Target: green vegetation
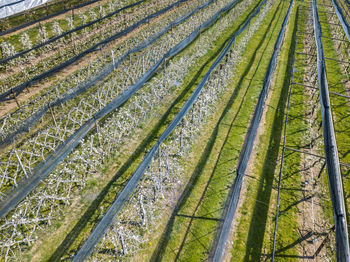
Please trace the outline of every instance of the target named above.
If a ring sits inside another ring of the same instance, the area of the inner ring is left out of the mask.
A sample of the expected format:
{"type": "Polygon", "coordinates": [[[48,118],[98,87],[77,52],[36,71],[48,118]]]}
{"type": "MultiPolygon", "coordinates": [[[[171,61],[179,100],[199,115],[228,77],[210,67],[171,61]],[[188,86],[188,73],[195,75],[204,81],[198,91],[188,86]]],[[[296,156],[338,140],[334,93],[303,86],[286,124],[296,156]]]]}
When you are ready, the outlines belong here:
{"type": "MultiPolygon", "coordinates": [[[[282,136],[284,115],[292,70],[292,61],[295,47],[296,29],[297,20],[299,19],[299,13],[295,5],[291,14],[288,27],[276,70],[274,81],[271,88],[271,95],[268,105],[264,127],[264,131],[261,135],[258,141],[259,146],[256,153],[256,157],[253,161],[251,176],[246,177],[247,188],[244,197],[244,201],[240,210],[240,215],[235,228],[235,233],[232,254],[232,261],[256,261],[261,260],[261,255],[269,254],[272,248],[269,236],[273,236],[274,213],[275,203],[274,199],[276,195],[273,190],[274,188],[274,175],[278,169],[278,157],[282,136]]],[[[288,234],[296,234],[284,229],[283,221],[279,229],[284,233],[284,237],[288,238],[288,234]]]]}
{"type": "MultiPolygon", "coordinates": [[[[153,256],[154,260],[172,260],[176,258],[186,261],[198,261],[206,259],[215,234],[229,188],[234,178],[234,172],[238,157],[245,135],[249,120],[256,104],[256,100],[259,94],[262,81],[264,77],[276,38],[281,24],[288,6],[287,1],[274,6],[254,37],[254,41],[248,43],[244,56],[250,58],[239,64],[236,75],[229,89],[230,93],[225,98],[217,111],[222,112],[218,121],[208,140],[195,169],[192,174],[189,182],[174,211],[156,251],[153,256]],[[267,33],[267,30],[274,28],[267,33]]],[[[244,252],[245,248],[235,248],[235,258],[239,257],[237,253],[244,252]]]]}
{"type": "MultiPolygon", "coordinates": [[[[235,46],[243,43],[242,57],[230,73],[234,74],[225,90],[221,95],[212,115],[205,120],[205,127],[199,131],[191,143],[189,154],[181,160],[181,192],[174,192],[174,200],[161,211],[162,218],[156,226],[141,227],[141,237],[152,240],[144,244],[134,260],[169,261],[204,261],[208,259],[222,221],[223,213],[236,173],[236,167],[248,129],[283,20],[291,0],[274,1],[249,42],[244,38],[248,32],[244,32],[236,41],[235,46]]],[[[232,261],[254,261],[269,260],[271,256],[276,212],[277,182],[280,169],[282,145],[285,131],[287,147],[323,155],[321,116],[317,92],[311,93],[308,87],[291,83],[310,83],[317,79],[312,76],[310,61],[317,58],[304,53],[311,53],[313,44],[308,35],[309,3],[297,0],[294,4],[268,97],[243,186],[240,199],[225,256],[232,261]],[[288,94],[291,94],[287,130],[284,130],[288,94]]],[[[235,20],[221,32],[216,26],[233,10],[227,12],[210,28],[201,32],[201,36],[168,63],[178,62],[191,56],[188,69],[181,80],[181,86],[173,86],[164,98],[150,110],[146,111],[146,115],[114,153],[104,157],[98,169],[83,175],[88,177],[80,190],[76,182],[70,205],[58,204],[63,210],[45,227],[46,233],[35,231],[38,241],[17,255],[20,260],[51,261],[69,260],[79,249],[121,191],[146,154],[174,118],[230,39],[239,29],[263,0],[253,3],[235,20]],[[218,36],[216,40],[201,42],[203,36],[218,36]],[[202,45],[206,47],[202,53],[198,51],[202,45]]],[[[334,224],[326,171],[323,165],[324,159],[309,161],[305,154],[287,149],[283,163],[279,216],[276,247],[276,261],[295,260],[302,254],[302,243],[310,244],[318,235],[324,237],[334,224]],[[325,221],[321,233],[313,229],[305,233],[312,221],[305,222],[308,211],[303,204],[311,199],[317,202],[317,216],[325,221]],[[317,180],[311,175],[312,189],[305,189],[307,175],[315,171],[319,171],[317,180]]],[[[348,98],[331,95],[332,110],[339,152],[340,161],[350,164],[350,106],[348,98]]],[[[327,76],[330,91],[350,95],[345,83],[350,80],[338,61],[326,60],[327,76]]],[[[88,97],[99,90],[102,85],[117,75],[113,72],[96,86],[66,103],[58,113],[62,116],[70,111],[72,105],[78,104],[83,96],[88,97]]],[[[48,127],[56,120],[47,118],[16,142],[20,149],[33,133],[48,127]]],[[[323,38],[325,56],[339,60],[339,49],[331,39],[323,38]]],[[[350,200],[350,169],[343,166],[342,172],[348,215],[350,200]]],[[[91,144],[98,144],[101,138],[95,130],[91,130],[85,139],[91,139],[91,144]]],[[[334,37],[332,25],[322,23],[323,36],[334,37]]],[[[18,33],[8,39],[18,50],[22,49],[18,33]]],[[[39,26],[27,30],[32,41],[36,41],[39,26]]],[[[320,20],[327,21],[326,7],[319,5],[320,20]]],[[[152,80],[162,81],[164,70],[159,70],[152,80]]],[[[68,30],[67,20],[60,18],[59,23],[64,30],[68,30]]],[[[140,92],[152,92],[152,85],[146,84],[140,92]]],[[[52,37],[52,21],[44,24],[52,37]]],[[[44,148],[40,162],[52,149],[44,148]]],[[[110,119],[106,117],[98,124],[105,127],[110,119]]],[[[81,23],[79,15],[75,14],[74,22],[76,26],[81,23]]],[[[123,106],[131,108],[133,100],[129,99],[123,106]]],[[[75,150],[85,150],[83,141],[75,150]]],[[[50,137],[44,142],[54,144],[55,139],[50,137]]],[[[332,235],[326,245],[334,246],[332,235]]],[[[130,56],[129,64],[135,62],[137,57],[130,56]]],[[[135,107],[135,116],[144,112],[135,107]]],[[[107,9],[107,3],[100,4],[107,9]]],[[[249,25],[257,21],[257,16],[249,25]]],[[[126,254],[124,258],[128,260],[130,256],[126,254]]],[[[99,6],[93,9],[98,13],[99,6]]],[[[105,57],[104,62],[112,60],[105,57]]],[[[141,52],[134,56],[141,57],[141,52]]],[[[322,245],[320,240],[316,246],[322,245]]]]}
{"type": "MultiPolygon", "coordinates": [[[[349,149],[350,141],[350,123],[349,119],[350,115],[350,108],[349,99],[347,98],[330,94],[330,100],[332,107],[333,120],[339,156],[339,160],[344,163],[350,163],[350,153],[349,149]]],[[[341,68],[341,66],[348,67],[348,64],[328,59],[326,59],[326,69],[329,91],[345,95],[349,95],[349,86],[346,88],[346,83],[350,80],[349,75],[347,76],[341,68]]],[[[348,218],[350,214],[349,206],[350,204],[350,169],[342,165],[342,173],[344,193],[346,199],[347,211],[348,218]]],[[[340,48],[336,49],[335,45],[336,41],[327,38],[323,38],[323,43],[325,56],[329,58],[339,60],[339,56],[340,48]]],[[[332,30],[336,30],[329,23],[321,23],[323,35],[330,38],[334,37],[332,34],[332,30]]],[[[327,21],[327,14],[323,12],[319,12],[320,21],[327,21]]],[[[319,11],[326,11],[325,7],[320,4],[324,2],[319,1],[319,11]]]]}
{"type": "MultiPolygon", "coordinates": [[[[286,146],[292,148],[303,149],[310,140],[308,136],[307,111],[310,102],[318,104],[319,100],[309,97],[305,91],[305,87],[297,85],[290,85],[293,69],[294,71],[293,78],[294,82],[303,83],[306,71],[308,58],[303,53],[296,54],[296,60],[293,68],[292,63],[295,50],[299,52],[305,52],[304,40],[306,28],[306,12],[304,3],[297,2],[291,17],[287,35],[280,57],[273,89],[278,91],[273,92],[267,113],[263,133],[258,142],[259,148],[253,165],[252,176],[247,177],[248,183],[240,213],[238,224],[235,228],[234,242],[232,252],[232,261],[248,261],[269,260],[271,256],[274,228],[277,191],[275,191],[279,172],[279,165],[281,154],[279,150],[283,137],[283,126],[285,118],[287,97],[291,87],[291,98],[287,129],[286,146]]],[[[282,177],[280,204],[280,214],[278,224],[275,261],[295,260],[300,254],[299,244],[304,241],[308,241],[308,235],[302,235],[300,220],[301,203],[309,199],[303,194],[302,165],[305,159],[302,154],[287,150],[285,156],[282,177]]],[[[332,225],[332,209],[329,197],[327,177],[325,170],[320,175],[322,192],[316,193],[323,213],[317,215],[332,225]]],[[[319,145],[319,155],[323,155],[323,145],[319,145]]],[[[320,111],[317,115],[317,124],[321,121],[320,111]]],[[[326,227],[323,232],[329,232],[326,227]]]]}
{"type": "MultiPolygon", "coordinates": [[[[40,247],[40,256],[55,261],[61,257],[74,253],[83,242],[104,213],[99,212],[102,210],[107,210],[113,200],[123,187],[130,176],[140,163],[148,149],[152,147],[157,139],[174,117],[188,98],[203,76],[207,71],[227,42],[232,36],[239,26],[244,23],[245,18],[252,11],[248,11],[241,17],[229,28],[222,32],[219,38],[213,42],[212,49],[208,50],[189,71],[185,77],[184,84],[172,93],[172,98],[177,97],[173,102],[169,99],[165,101],[160,105],[154,108],[153,119],[144,125],[150,130],[143,136],[141,130],[134,133],[133,145],[125,145],[126,151],[120,150],[120,153],[109,157],[105,162],[101,170],[109,170],[103,173],[104,179],[98,180],[97,184],[92,183],[93,190],[85,191],[80,192],[83,199],[79,205],[80,210],[77,215],[71,214],[69,219],[70,226],[66,229],[61,229],[60,236],[49,241],[55,242],[45,248],[40,247]],[[98,195],[94,200],[90,200],[92,195],[98,195]],[[56,251],[52,249],[60,245],[56,251]]],[[[195,41],[173,60],[181,59],[182,53],[194,53],[197,47],[195,41]]],[[[100,172],[91,179],[96,180],[97,177],[102,176],[100,172]]],[[[162,73],[160,72],[154,77],[162,77],[162,73]]],[[[88,182],[89,186],[92,184],[88,182]]]]}
{"type": "Polygon", "coordinates": [[[39,19],[46,16],[51,15],[64,10],[68,9],[77,5],[89,2],[91,0],[54,0],[47,4],[43,5],[11,16],[1,19],[0,31],[4,31],[11,28],[39,19]]]}

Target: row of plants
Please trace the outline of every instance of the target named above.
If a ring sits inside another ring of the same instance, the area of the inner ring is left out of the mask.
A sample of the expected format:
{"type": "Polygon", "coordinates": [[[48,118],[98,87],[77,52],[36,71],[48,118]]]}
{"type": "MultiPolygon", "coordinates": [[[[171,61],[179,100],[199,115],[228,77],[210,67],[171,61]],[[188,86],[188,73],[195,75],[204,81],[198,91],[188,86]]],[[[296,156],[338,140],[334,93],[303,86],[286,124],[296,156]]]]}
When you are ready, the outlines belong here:
{"type": "MultiPolygon", "coordinates": [[[[233,78],[234,70],[241,57],[247,42],[257,28],[248,30],[250,31],[240,38],[238,43],[230,50],[229,54],[222,61],[217,70],[210,76],[206,85],[200,94],[195,103],[185,116],[182,121],[171,134],[162,144],[157,156],[152,162],[128,203],[117,217],[101,242],[93,253],[91,259],[99,261],[111,259],[120,259],[138,256],[140,249],[147,249],[153,244],[148,241],[156,241],[155,236],[149,232],[154,232],[156,225],[159,226],[160,219],[164,220],[165,210],[158,207],[170,206],[174,199],[174,195],[188,178],[187,171],[186,159],[194,154],[192,146],[196,143],[201,143],[201,133],[204,132],[203,127],[208,125],[209,118],[216,112],[219,101],[221,103],[227,87],[233,78]]],[[[244,12],[238,23],[245,19],[251,10],[244,12]]],[[[230,30],[226,30],[226,35],[232,35],[232,24],[230,30]]],[[[150,260],[149,255],[141,258],[145,260],[150,260]]]]}
{"type": "Polygon", "coordinates": [[[109,80],[104,82],[102,85],[98,85],[91,90],[75,98],[64,105],[60,110],[50,117],[48,124],[42,127],[27,139],[11,148],[3,157],[3,178],[8,177],[8,179],[4,179],[1,187],[1,191],[13,185],[13,178],[16,182],[25,175],[25,170],[33,170],[36,165],[45,159],[47,155],[55,150],[60,144],[77,130],[84,123],[121,93],[134,83],[149,69],[169,50],[169,43],[175,45],[192,32],[192,30],[204,22],[206,18],[222,7],[225,1],[214,6],[216,8],[205,9],[195,14],[190,19],[173,29],[172,32],[163,36],[155,42],[155,44],[141,51],[137,54],[126,60],[116,69],[114,75],[109,80]],[[22,166],[25,168],[17,169],[22,166]]]}
{"type": "MultiPolygon", "coordinates": [[[[101,28],[107,27],[106,21],[102,21],[87,28],[74,32],[71,34],[67,34],[70,30],[74,30],[73,16],[66,17],[69,21],[69,26],[68,31],[62,28],[57,21],[50,30],[45,26],[40,25],[36,41],[32,40],[26,32],[22,32],[20,35],[8,36],[9,40],[7,41],[18,39],[23,47],[22,50],[17,51],[16,48],[5,40],[2,41],[1,46],[4,56],[11,57],[14,55],[21,54],[21,51],[28,50],[33,50],[28,53],[25,53],[8,62],[3,62],[3,67],[2,78],[4,75],[9,76],[18,74],[18,68],[16,71],[16,66],[20,66],[23,69],[30,66],[34,71],[36,63],[40,67],[45,67],[49,57],[51,56],[57,58],[57,56],[61,51],[62,55],[66,51],[62,47],[64,46],[72,51],[72,49],[76,47],[76,42],[82,44],[87,39],[101,30],[101,28]],[[61,36],[66,36],[51,43],[45,44],[50,38],[61,36]],[[42,45],[40,48],[34,48],[40,45],[42,45]],[[40,64],[41,60],[44,60],[43,64],[40,64]]],[[[128,6],[130,1],[125,1],[115,5],[116,11],[121,7],[128,6]]],[[[109,19],[109,22],[115,24],[118,19],[117,15],[109,19]]],[[[120,13],[127,13],[127,10],[120,13]]],[[[98,21],[99,18],[92,21],[98,21]]],[[[110,8],[114,8],[112,4],[110,8]]]]}
{"type": "MultiPolygon", "coordinates": [[[[17,53],[28,50],[36,45],[44,43],[44,42],[76,28],[95,21],[102,19],[112,13],[128,5],[137,2],[135,1],[127,1],[117,2],[112,0],[105,3],[98,3],[100,4],[87,10],[75,12],[71,12],[64,17],[53,19],[46,23],[41,23],[37,25],[13,34],[4,36],[0,38],[2,40],[3,56],[2,58],[10,57],[17,53]]],[[[101,20],[100,22],[91,25],[92,29],[96,29],[98,25],[104,25],[107,21],[101,20]]],[[[92,30],[88,27],[81,32],[77,31],[78,34],[85,33],[92,30]]],[[[113,21],[113,16],[109,22],[113,21]]]]}
{"type": "MultiPolygon", "coordinates": [[[[246,43],[244,55],[245,61],[239,64],[234,80],[230,84],[235,88],[230,97],[230,101],[216,126],[216,130],[212,134],[211,138],[206,146],[211,151],[201,154],[201,166],[197,166],[198,170],[193,174],[195,183],[188,188],[190,191],[177,207],[176,213],[172,214],[172,220],[168,223],[166,232],[171,236],[164,236],[164,243],[160,245],[158,253],[171,260],[177,258],[184,260],[195,258],[194,260],[202,260],[211,255],[211,244],[217,239],[216,231],[222,223],[223,211],[232,184],[235,178],[238,159],[256,102],[262,87],[262,83],[273,49],[274,41],[277,37],[279,29],[288,6],[288,2],[275,2],[273,6],[267,7],[265,17],[256,18],[254,41],[246,43]]],[[[240,261],[242,253],[245,249],[245,245],[242,239],[234,249],[234,254],[232,258],[240,261]]],[[[247,233],[244,228],[236,227],[239,231],[247,233]]],[[[230,240],[226,246],[230,249],[230,240]]],[[[243,221],[246,216],[242,216],[243,221]]]]}
{"type": "MultiPolygon", "coordinates": [[[[3,225],[4,236],[2,249],[4,254],[8,247],[5,243],[14,243],[9,239],[21,239],[22,246],[28,244],[24,235],[32,237],[38,226],[35,222],[22,224],[26,220],[22,217],[26,218],[49,215],[44,222],[38,223],[43,227],[53,217],[62,219],[63,215],[62,213],[55,216],[47,212],[42,207],[40,211],[36,209],[27,209],[26,206],[37,205],[37,193],[46,189],[53,194],[60,193],[66,195],[67,191],[64,184],[57,178],[76,181],[80,181],[76,177],[82,177],[85,182],[86,178],[94,175],[94,165],[98,167],[104,162],[101,158],[107,157],[117,150],[119,142],[126,143],[128,137],[132,135],[135,128],[134,124],[143,125],[140,117],[144,116],[151,117],[146,109],[141,106],[152,108],[160,101],[165,100],[162,91],[167,92],[168,88],[164,88],[162,84],[164,77],[153,79],[151,83],[139,91],[141,93],[133,97],[124,107],[119,110],[103,122],[103,126],[97,127],[98,132],[94,131],[89,138],[83,141],[81,146],[74,151],[70,158],[65,160],[36,191],[31,194],[26,200],[19,205],[15,211],[8,216],[7,223],[3,225]],[[23,228],[24,224],[26,227],[25,233],[15,230],[15,228],[23,228]],[[15,220],[10,219],[17,216],[14,214],[19,214],[22,219],[15,220]],[[14,236],[9,232],[17,232],[14,236]],[[60,184],[54,184],[56,180],[60,184]],[[111,134],[115,134],[114,138],[111,134]],[[22,212],[26,210],[29,212],[22,212]]],[[[174,64],[174,73],[166,73],[166,85],[170,86],[173,93],[176,87],[180,82],[185,74],[184,70],[189,70],[190,66],[194,64],[199,57],[205,54],[208,46],[210,46],[212,38],[201,36],[201,43],[200,48],[193,49],[187,53],[188,58],[183,55],[174,64]]],[[[39,200],[52,206],[52,200],[48,195],[48,199],[42,198],[39,200]]],[[[64,207],[64,201],[57,201],[57,210],[64,207]]],[[[9,247],[12,251],[19,244],[15,242],[14,246],[9,247]]],[[[211,31],[219,35],[220,31],[216,29],[211,31]]],[[[75,194],[83,189],[74,188],[75,194]]],[[[73,182],[74,187],[79,182],[73,182]]],[[[82,188],[85,184],[86,183],[82,183],[82,188]]],[[[218,1],[218,7],[221,5],[218,1]]],[[[207,11],[207,15],[211,14],[207,11]]]]}
{"type": "Polygon", "coordinates": [[[273,234],[276,204],[274,200],[277,196],[275,174],[278,169],[280,146],[283,139],[281,136],[283,133],[283,122],[292,71],[292,62],[294,54],[296,31],[296,25],[299,20],[298,3],[294,1],[294,6],[291,13],[289,22],[279,59],[275,72],[275,76],[271,84],[269,97],[266,103],[268,106],[265,110],[264,122],[263,129],[257,138],[255,143],[259,145],[255,152],[255,156],[250,160],[251,164],[249,172],[245,178],[245,184],[243,187],[240,207],[237,213],[237,218],[233,227],[232,247],[230,253],[231,257],[230,261],[241,261],[254,260],[265,261],[271,259],[270,255],[272,250],[273,234]]]}
{"type": "MultiPolygon", "coordinates": [[[[62,38],[55,43],[44,46],[32,52],[37,52],[37,55],[32,56],[28,54],[10,61],[9,63],[12,63],[14,68],[6,68],[0,84],[2,93],[23,83],[27,83],[28,87],[32,86],[36,81],[27,82],[57,66],[58,66],[80,54],[104,40],[125,30],[151,14],[152,14],[166,7],[176,1],[168,1],[154,2],[146,2],[132,8],[134,10],[133,15],[128,15],[128,10],[124,10],[116,16],[104,26],[98,25],[94,28],[90,28],[91,32],[87,32],[85,37],[79,36],[76,32],[68,36],[64,39],[62,38]]],[[[44,77],[46,78],[38,80],[42,83],[43,80],[47,80],[48,76],[44,77]]],[[[41,36],[40,39],[47,39],[47,36],[41,36]]]]}
{"type": "MultiPolygon", "coordinates": [[[[0,133],[3,139],[17,128],[21,126],[31,117],[49,103],[55,103],[57,100],[66,96],[73,90],[78,90],[91,83],[94,87],[96,83],[95,79],[102,75],[102,80],[105,81],[114,77],[115,73],[113,72],[108,72],[112,62],[117,63],[121,58],[128,59],[124,56],[132,49],[142,45],[147,42],[150,36],[156,35],[159,30],[164,27],[164,24],[169,24],[177,18],[186,13],[187,9],[198,5],[197,1],[194,1],[186,5],[180,5],[175,12],[168,13],[165,16],[144,28],[136,34],[135,34],[111,47],[110,50],[102,51],[101,52],[96,59],[91,60],[87,66],[83,66],[71,74],[65,79],[53,84],[45,90],[21,103],[21,107],[3,116],[0,121],[0,133]],[[107,71],[106,75],[103,73],[107,71]]],[[[131,61],[134,54],[127,55],[131,61]]],[[[201,3],[204,1],[199,1],[201,3]]]]}

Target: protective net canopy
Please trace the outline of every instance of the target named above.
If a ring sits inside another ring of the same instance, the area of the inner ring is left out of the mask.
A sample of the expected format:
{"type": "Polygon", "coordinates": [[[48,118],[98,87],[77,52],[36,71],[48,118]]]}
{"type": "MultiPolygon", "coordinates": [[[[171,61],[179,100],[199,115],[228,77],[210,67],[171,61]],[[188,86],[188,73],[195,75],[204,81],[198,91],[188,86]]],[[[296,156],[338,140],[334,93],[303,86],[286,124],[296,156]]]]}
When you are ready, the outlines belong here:
{"type": "Polygon", "coordinates": [[[46,3],[52,0],[0,0],[0,18],[4,18],[15,14],[35,7],[46,3]]]}

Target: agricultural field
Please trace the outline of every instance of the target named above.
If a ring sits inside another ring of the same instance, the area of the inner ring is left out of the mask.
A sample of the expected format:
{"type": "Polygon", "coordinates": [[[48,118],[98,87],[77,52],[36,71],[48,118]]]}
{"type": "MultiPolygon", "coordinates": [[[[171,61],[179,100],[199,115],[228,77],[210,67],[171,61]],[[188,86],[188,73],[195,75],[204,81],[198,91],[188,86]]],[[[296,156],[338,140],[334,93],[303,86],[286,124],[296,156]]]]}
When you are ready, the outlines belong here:
{"type": "Polygon", "coordinates": [[[86,0],[82,1],[52,0],[46,4],[0,19],[0,261],[350,261],[348,225],[350,198],[350,2],[346,0],[86,0]]]}

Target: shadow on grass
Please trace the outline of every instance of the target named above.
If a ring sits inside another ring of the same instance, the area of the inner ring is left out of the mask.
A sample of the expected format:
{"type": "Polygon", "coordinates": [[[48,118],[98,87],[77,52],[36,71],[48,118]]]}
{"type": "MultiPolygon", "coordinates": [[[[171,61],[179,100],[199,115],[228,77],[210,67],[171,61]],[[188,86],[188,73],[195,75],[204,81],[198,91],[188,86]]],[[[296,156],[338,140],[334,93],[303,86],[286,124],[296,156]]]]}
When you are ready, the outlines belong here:
{"type": "MultiPolygon", "coordinates": [[[[256,56],[266,37],[266,34],[259,43],[243,73],[231,97],[219,119],[208,141],[201,157],[185,188],[176,205],[168,223],[158,243],[157,247],[151,257],[151,261],[161,261],[165,253],[166,248],[169,242],[171,234],[173,230],[176,216],[180,216],[178,213],[182,208],[190,197],[192,190],[197,184],[202,171],[212,151],[221,125],[228,125],[223,123],[222,122],[232,106],[238,94],[242,87],[243,82],[250,71],[253,64],[256,58],[256,56]]],[[[199,207],[203,199],[217,167],[223,148],[229,137],[230,132],[239,113],[252,82],[253,77],[249,80],[249,84],[242,99],[239,107],[229,126],[230,126],[229,130],[226,135],[225,140],[221,148],[213,170],[208,180],[204,190],[192,216],[188,216],[191,218],[189,226],[187,228],[186,232],[179,249],[176,254],[176,260],[178,260],[181,251],[183,247],[193,220],[197,218],[195,214],[199,207]]],[[[271,25],[277,13],[275,13],[269,25],[271,25]]],[[[258,65],[260,64],[262,57],[261,55],[258,65]]],[[[258,67],[257,65],[254,75],[257,71],[258,67]]],[[[221,221],[221,218],[216,220],[221,221]]],[[[267,49],[265,48],[263,52],[267,49]]]]}
{"type": "MultiPolygon", "coordinates": [[[[329,236],[330,234],[334,232],[335,228],[335,226],[334,226],[328,230],[327,228],[324,232],[314,232],[310,231],[303,235],[300,235],[300,237],[292,243],[284,247],[283,247],[276,251],[276,253],[275,257],[279,257],[309,259],[315,259],[324,247],[327,242],[330,241],[329,236]],[[315,251],[313,255],[306,256],[296,255],[280,254],[283,252],[287,250],[296,246],[305,241],[310,241],[309,239],[314,236],[318,237],[317,238],[322,236],[325,237],[321,243],[315,251]]],[[[271,259],[272,255],[273,254],[262,254],[262,256],[268,259],[271,259]]]]}
{"type": "MultiPolygon", "coordinates": [[[[150,131],[148,136],[142,141],[135,151],[117,172],[110,182],[106,185],[82,216],[60,245],[52,255],[48,261],[60,261],[62,256],[66,254],[70,247],[75,241],[78,236],[82,233],[84,229],[91,220],[95,213],[99,211],[99,206],[105,199],[108,193],[113,187],[118,179],[134,164],[135,160],[139,158],[145,151],[145,148],[149,147],[157,139],[160,129],[172,120],[170,116],[173,114],[173,110],[177,107],[180,102],[186,98],[186,96],[194,86],[206,67],[210,65],[224,47],[228,40],[225,40],[223,44],[208,58],[192,78],[181,93],[162,116],[159,120],[154,128],[150,131]]],[[[99,218],[98,221],[94,221],[94,226],[99,222],[99,218]]],[[[79,242],[79,246],[83,244],[79,242]]]]}
{"type": "MultiPolygon", "coordinates": [[[[262,175],[262,179],[260,180],[258,192],[256,199],[265,203],[270,204],[271,195],[275,171],[277,166],[276,165],[278,159],[280,143],[283,129],[284,114],[289,87],[292,74],[292,63],[294,54],[296,47],[296,43],[297,23],[299,14],[298,10],[296,16],[294,23],[294,29],[292,39],[292,44],[289,50],[288,61],[288,65],[286,69],[286,77],[284,80],[283,87],[278,104],[278,109],[275,114],[272,127],[272,131],[264,163],[262,175]]],[[[269,206],[261,205],[256,202],[252,217],[253,218],[250,225],[244,261],[260,261],[266,225],[268,214],[269,206]]]]}

